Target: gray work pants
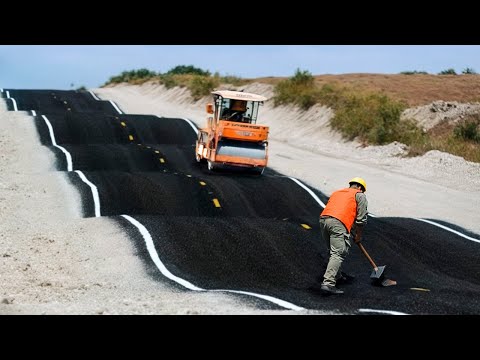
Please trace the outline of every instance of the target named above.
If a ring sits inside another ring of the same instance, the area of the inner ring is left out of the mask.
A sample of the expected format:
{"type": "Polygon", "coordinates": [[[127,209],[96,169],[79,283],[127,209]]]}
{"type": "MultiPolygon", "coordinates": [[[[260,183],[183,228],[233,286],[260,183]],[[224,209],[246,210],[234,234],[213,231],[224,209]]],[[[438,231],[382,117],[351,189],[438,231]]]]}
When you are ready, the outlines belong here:
{"type": "Polygon", "coordinates": [[[320,218],[319,222],[320,224],[321,235],[326,242],[327,247],[329,251],[329,259],[326,271],[324,275],[324,279],[322,284],[326,285],[335,286],[336,280],[339,276],[342,263],[348,254],[351,244],[349,238],[349,234],[342,222],[335,218],[328,217],[326,218],[320,218]]]}

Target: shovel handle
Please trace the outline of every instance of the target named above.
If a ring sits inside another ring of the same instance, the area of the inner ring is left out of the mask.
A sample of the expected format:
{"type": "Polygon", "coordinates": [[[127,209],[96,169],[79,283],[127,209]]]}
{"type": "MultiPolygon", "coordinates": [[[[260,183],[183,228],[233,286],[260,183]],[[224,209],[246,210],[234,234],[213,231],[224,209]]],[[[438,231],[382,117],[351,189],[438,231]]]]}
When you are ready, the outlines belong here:
{"type": "Polygon", "coordinates": [[[359,241],[357,244],[358,245],[360,249],[367,258],[373,267],[374,269],[378,269],[377,265],[375,264],[373,260],[369,255],[363,246],[359,241]]]}

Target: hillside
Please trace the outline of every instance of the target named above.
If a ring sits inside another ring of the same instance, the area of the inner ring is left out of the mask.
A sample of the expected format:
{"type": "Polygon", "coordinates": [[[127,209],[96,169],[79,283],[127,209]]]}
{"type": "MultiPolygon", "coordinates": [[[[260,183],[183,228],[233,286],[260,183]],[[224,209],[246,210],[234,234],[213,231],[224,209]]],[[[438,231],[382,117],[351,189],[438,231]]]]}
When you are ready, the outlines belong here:
{"type": "Polygon", "coordinates": [[[122,73],[118,78],[111,78],[105,87],[116,86],[126,82],[133,85],[143,85],[163,86],[168,90],[175,88],[185,89],[188,100],[181,100],[185,103],[203,101],[213,89],[254,89],[260,85],[262,94],[271,100],[266,103],[282,114],[286,111],[296,113],[291,122],[296,122],[301,119],[315,129],[321,127],[325,130],[331,128],[344,139],[356,140],[363,145],[385,145],[395,141],[408,145],[405,156],[417,156],[435,150],[462,157],[467,160],[480,163],[480,75],[368,74],[313,75],[308,72],[297,69],[295,75],[287,78],[277,77],[267,77],[255,79],[242,79],[232,76],[228,77],[192,74],[155,74],[144,76],[147,72],[139,70],[122,73]],[[319,119],[311,111],[313,104],[315,108],[328,106],[332,111],[327,117],[323,116],[319,119]]]}
{"type": "MultiPolygon", "coordinates": [[[[391,74],[360,74],[322,75],[315,75],[315,81],[319,86],[329,83],[352,86],[357,89],[363,91],[375,91],[382,92],[394,99],[405,102],[410,107],[424,105],[438,100],[451,101],[456,101],[464,103],[469,102],[480,102],[480,75],[421,75],[417,74],[413,75],[391,74]]],[[[275,77],[264,77],[266,78],[251,79],[257,82],[265,83],[274,85],[287,78],[275,77]]]]}

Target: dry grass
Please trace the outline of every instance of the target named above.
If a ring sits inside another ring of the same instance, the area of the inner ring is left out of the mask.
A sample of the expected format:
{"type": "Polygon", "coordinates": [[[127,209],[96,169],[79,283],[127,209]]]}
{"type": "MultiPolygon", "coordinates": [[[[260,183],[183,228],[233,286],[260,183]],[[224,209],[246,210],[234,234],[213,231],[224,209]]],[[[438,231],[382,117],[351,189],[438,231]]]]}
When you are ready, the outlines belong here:
{"type": "Polygon", "coordinates": [[[437,150],[453,154],[462,157],[466,160],[480,163],[480,142],[464,139],[454,135],[454,130],[457,125],[445,121],[440,123],[431,129],[425,134],[411,139],[409,152],[409,156],[416,156],[421,155],[430,150],[437,150]]]}
{"type": "Polygon", "coordinates": [[[316,103],[327,105],[336,111],[329,124],[349,140],[357,139],[366,144],[384,144],[397,140],[410,146],[409,156],[417,156],[434,149],[460,156],[471,161],[480,162],[480,118],[464,119],[464,125],[446,121],[438,125],[426,133],[422,132],[413,121],[400,121],[400,115],[405,107],[418,105],[438,100],[455,100],[461,102],[474,102],[479,100],[480,76],[472,75],[449,75],[441,76],[420,74],[408,75],[353,74],[313,76],[307,72],[297,71],[296,75],[288,79],[266,78],[261,80],[275,86],[275,105],[291,103],[306,109],[316,103]]]}
{"type": "MultiPolygon", "coordinates": [[[[427,104],[437,100],[468,102],[476,102],[480,101],[480,75],[413,75],[391,74],[342,74],[340,75],[320,75],[314,76],[316,84],[320,86],[324,85],[328,83],[343,86],[348,85],[348,86],[361,91],[370,91],[383,93],[393,99],[404,102],[408,107],[412,107],[427,104]]],[[[276,85],[279,81],[287,78],[271,77],[254,79],[260,82],[276,85]]]]}

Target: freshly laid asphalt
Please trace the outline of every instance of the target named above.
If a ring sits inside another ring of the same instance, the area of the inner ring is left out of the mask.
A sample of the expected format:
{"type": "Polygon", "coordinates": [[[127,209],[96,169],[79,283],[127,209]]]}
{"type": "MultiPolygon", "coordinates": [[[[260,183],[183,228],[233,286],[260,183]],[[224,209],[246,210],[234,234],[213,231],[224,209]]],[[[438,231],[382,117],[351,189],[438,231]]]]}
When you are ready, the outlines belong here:
{"type": "MultiPolygon", "coordinates": [[[[396,311],[412,314],[480,314],[480,244],[433,225],[411,218],[369,218],[362,242],[378,265],[387,265],[386,276],[399,282],[397,286],[383,288],[372,285],[369,278],[371,266],[354,244],[344,265],[344,271],[357,277],[352,283],[339,285],[345,295],[325,297],[310,287],[321,280],[327,258],[326,247],[319,233],[318,216],[322,208],[310,194],[291,179],[268,168],[262,175],[230,171],[209,172],[205,163],[196,163],[194,158],[195,130],[183,119],[161,118],[149,115],[121,115],[110,102],[96,100],[89,92],[48,90],[9,90],[10,97],[15,99],[19,110],[36,110],[34,118],[42,144],[55,152],[58,170],[67,171],[65,154],[53,144],[44,116],[51,122],[57,144],[72,154],[73,170],[80,170],[98,189],[102,216],[113,216],[130,236],[145,264],[148,273],[161,281],[171,282],[161,275],[152,260],[138,229],[120,215],[129,215],[144,225],[151,235],[159,257],[171,273],[201,288],[238,290],[273,296],[305,308],[336,311],[340,313],[363,313],[364,309],[396,311]]],[[[80,178],[76,172],[69,172],[69,178],[82,194],[84,216],[95,216],[91,189],[80,178]]],[[[469,233],[456,225],[429,219],[479,240],[480,236],[469,233]]],[[[261,300],[255,300],[261,308],[278,308],[278,306],[261,300]]],[[[328,198],[318,190],[310,188],[325,203],[328,198]]],[[[6,100],[9,110],[13,110],[12,101],[6,100]]]]}

